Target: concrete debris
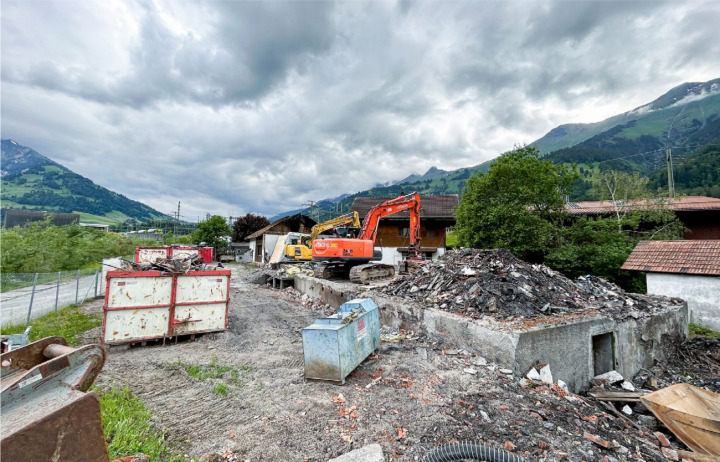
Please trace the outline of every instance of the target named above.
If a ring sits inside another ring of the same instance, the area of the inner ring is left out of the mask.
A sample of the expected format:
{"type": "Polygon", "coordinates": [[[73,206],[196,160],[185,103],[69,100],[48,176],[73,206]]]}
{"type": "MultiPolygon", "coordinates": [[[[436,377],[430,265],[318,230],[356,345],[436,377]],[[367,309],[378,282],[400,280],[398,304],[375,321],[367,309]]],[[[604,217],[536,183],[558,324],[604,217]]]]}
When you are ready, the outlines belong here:
{"type": "Polygon", "coordinates": [[[531,370],[527,373],[526,377],[530,380],[535,380],[540,381],[541,379],[540,375],[536,369],[535,368],[531,368],[531,370]]]}
{"type": "Polygon", "coordinates": [[[606,373],[595,376],[593,380],[605,382],[609,384],[613,384],[625,381],[624,380],[623,376],[616,371],[613,370],[606,373]]]}
{"type": "Polygon", "coordinates": [[[381,289],[384,293],[413,300],[427,307],[437,308],[476,319],[488,316],[507,321],[515,317],[534,318],[565,314],[593,308],[613,318],[641,317],[667,306],[669,298],[641,295],[626,292],[614,284],[594,276],[583,276],[573,281],[541,264],[531,264],[518,259],[508,251],[503,249],[491,250],[462,249],[450,251],[437,260],[422,267],[414,274],[403,276],[381,289]]]}
{"type": "Polygon", "coordinates": [[[545,365],[540,369],[539,373],[541,382],[545,384],[553,384],[553,377],[549,365],[545,365]]]}
{"type": "Polygon", "coordinates": [[[476,375],[478,371],[476,369],[472,368],[466,368],[462,370],[464,373],[472,375],[476,375]]]}
{"type": "Polygon", "coordinates": [[[624,407],[623,405],[622,412],[625,413],[627,415],[632,415],[633,412],[629,405],[625,405],[624,407]]]}
{"type": "Polygon", "coordinates": [[[292,277],[297,274],[301,274],[309,276],[313,276],[313,270],[311,265],[307,263],[302,264],[288,264],[280,265],[276,273],[277,277],[292,277]]]}
{"type": "Polygon", "coordinates": [[[339,457],[328,460],[328,462],[384,462],[384,455],[380,444],[372,444],[349,452],[339,457]]]}
{"type": "Polygon", "coordinates": [[[624,389],[628,391],[635,391],[636,389],[632,383],[626,380],[621,383],[621,387],[624,389]]]}

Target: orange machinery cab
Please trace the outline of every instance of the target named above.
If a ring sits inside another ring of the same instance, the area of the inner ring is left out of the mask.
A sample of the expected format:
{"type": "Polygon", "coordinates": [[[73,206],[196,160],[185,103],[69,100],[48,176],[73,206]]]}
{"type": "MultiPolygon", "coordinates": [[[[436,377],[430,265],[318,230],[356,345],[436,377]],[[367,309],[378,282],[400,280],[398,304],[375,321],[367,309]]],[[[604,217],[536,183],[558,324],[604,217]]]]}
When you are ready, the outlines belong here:
{"type": "Polygon", "coordinates": [[[372,260],[381,258],[381,252],[374,253],[374,242],[370,240],[337,238],[331,238],[329,239],[319,239],[314,241],[312,249],[312,256],[314,261],[328,261],[367,262],[372,260]]]}

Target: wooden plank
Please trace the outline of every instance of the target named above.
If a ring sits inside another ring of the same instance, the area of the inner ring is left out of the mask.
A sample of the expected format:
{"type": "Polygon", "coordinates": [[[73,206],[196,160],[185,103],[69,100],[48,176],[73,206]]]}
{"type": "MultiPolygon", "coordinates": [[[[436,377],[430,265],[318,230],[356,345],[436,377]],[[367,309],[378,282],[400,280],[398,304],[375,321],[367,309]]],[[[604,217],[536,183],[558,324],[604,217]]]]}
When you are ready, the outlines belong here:
{"type": "Polygon", "coordinates": [[[681,450],[677,450],[677,453],[680,459],[687,459],[696,462],[720,462],[720,457],[705,454],[701,454],[696,452],[685,451],[681,450]]]}
{"type": "Polygon", "coordinates": [[[646,395],[641,398],[641,402],[669,429],[681,440],[694,451],[709,455],[720,456],[720,395],[688,384],[680,383],[646,395]]]}
{"type": "Polygon", "coordinates": [[[644,394],[637,392],[616,392],[607,391],[603,392],[593,392],[589,393],[589,395],[599,400],[604,401],[627,402],[640,402],[640,397],[644,394]]]}

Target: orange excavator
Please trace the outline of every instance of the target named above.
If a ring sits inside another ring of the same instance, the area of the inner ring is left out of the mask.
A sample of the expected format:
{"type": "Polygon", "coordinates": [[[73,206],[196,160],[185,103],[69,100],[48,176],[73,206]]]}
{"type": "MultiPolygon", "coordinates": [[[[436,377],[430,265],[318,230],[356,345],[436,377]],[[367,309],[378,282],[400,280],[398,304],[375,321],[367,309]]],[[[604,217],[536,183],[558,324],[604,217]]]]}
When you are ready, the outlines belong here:
{"type": "Polygon", "coordinates": [[[377,204],[366,215],[357,238],[332,238],[315,240],[312,250],[312,261],[321,263],[315,268],[315,277],[326,279],[334,276],[347,277],[354,283],[367,283],[372,280],[389,277],[395,275],[395,266],[391,265],[369,262],[373,260],[380,260],[382,256],[381,252],[373,249],[380,219],[407,210],[410,214],[409,241],[409,260],[421,260],[420,245],[420,195],[416,192],[377,204]]]}

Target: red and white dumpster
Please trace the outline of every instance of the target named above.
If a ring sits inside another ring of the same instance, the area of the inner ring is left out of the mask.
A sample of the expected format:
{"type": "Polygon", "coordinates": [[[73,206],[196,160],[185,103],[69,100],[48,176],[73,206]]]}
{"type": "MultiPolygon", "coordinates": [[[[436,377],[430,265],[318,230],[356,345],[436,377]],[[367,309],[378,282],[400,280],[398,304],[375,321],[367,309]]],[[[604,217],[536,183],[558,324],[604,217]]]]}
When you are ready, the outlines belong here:
{"type": "Polygon", "coordinates": [[[135,254],[135,263],[154,263],[158,258],[162,259],[171,258],[172,254],[172,248],[169,246],[157,246],[153,247],[143,246],[137,246],[135,254]]]}
{"type": "Polygon", "coordinates": [[[185,274],[169,274],[158,271],[111,271],[107,273],[105,301],[103,308],[103,321],[100,341],[109,344],[129,343],[184,335],[220,331],[227,329],[228,321],[230,271],[220,270],[216,271],[191,271],[185,274]]]}

